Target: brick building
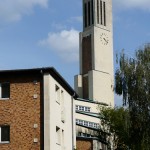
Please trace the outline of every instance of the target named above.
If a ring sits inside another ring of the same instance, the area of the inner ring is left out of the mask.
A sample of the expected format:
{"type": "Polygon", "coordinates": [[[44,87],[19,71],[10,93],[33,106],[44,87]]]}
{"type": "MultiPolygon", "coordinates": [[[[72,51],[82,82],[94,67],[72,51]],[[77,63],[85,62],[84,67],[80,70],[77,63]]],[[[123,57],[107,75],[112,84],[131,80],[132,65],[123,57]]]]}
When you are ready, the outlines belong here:
{"type": "Polygon", "coordinates": [[[39,68],[35,69],[13,70],[6,70],[0,71],[0,150],[63,150],[61,149],[70,150],[76,145],[75,140],[74,113],[74,108],[73,99],[77,96],[73,89],[69,85],[60,75],[54,68],[39,68]]]}

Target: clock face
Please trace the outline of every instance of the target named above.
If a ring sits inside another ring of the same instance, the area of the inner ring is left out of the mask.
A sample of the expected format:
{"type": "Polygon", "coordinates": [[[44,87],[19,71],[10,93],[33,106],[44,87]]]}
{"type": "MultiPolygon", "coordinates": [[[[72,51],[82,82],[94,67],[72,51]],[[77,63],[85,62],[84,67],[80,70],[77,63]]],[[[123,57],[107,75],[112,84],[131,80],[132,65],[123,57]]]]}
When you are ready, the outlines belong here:
{"type": "Polygon", "coordinates": [[[109,40],[107,34],[103,33],[100,35],[101,44],[102,42],[103,45],[107,45],[109,42],[109,40]]]}

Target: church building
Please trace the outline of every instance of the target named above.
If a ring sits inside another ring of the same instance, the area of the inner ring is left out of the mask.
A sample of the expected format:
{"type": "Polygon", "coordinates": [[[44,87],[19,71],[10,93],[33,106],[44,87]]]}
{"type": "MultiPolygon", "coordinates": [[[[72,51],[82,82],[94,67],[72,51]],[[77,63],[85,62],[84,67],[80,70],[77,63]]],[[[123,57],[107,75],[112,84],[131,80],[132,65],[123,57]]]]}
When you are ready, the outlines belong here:
{"type": "Polygon", "coordinates": [[[113,89],[114,85],[113,77],[114,79],[113,70],[113,41],[112,18],[112,0],[83,0],[83,32],[80,33],[80,47],[79,51],[80,65],[80,74],[75,76],[75,90],[80,97],[76,101],[76,125],[77,147],[78,150],[85,150],[90,149],[97,150],[101,149],[106,150],[108,143],[97,136],[97,132],[101,129],[100,121],[99,108],[98,110],[99,105],[108,106],[114,107],[114,93],[113,89]]]}

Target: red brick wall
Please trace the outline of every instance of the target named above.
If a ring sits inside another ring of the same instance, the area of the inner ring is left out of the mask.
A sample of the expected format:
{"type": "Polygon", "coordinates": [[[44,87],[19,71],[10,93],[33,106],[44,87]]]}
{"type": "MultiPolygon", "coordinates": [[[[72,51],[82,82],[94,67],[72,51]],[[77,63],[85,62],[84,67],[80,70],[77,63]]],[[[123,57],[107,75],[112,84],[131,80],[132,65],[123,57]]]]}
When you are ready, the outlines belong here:
{"type": "Polygon", "coordinates": [[[77,139],[76,144],[77,150],[93,150],[93,147],[92,140],[91,140],[77,139]]]}
{"type": "MultiPolygon", "coordinates": [[[[83,36],[82,43],[82,74],[87,74],[88,72],[88,71],[92,70],[92,51],[91,38],[91,34],[90,36],[84,37],[83,36]]],[[[88,80],[88,76],[84,77],[83,78],[83,84],[82,82],[83,86],[83,98],[89,98],[89,91],[88,80]]]]}
{"type": "Polygon", "coordinates": [[[90,36],[84,37],[83,36],[82,43],[82,74],[84,74],[88,73],[89,70],[92,70],[92,51],[91,38],[91,34],[90,36]]]}
{"type": "Polygon", "coordinates": [[[83,98],[88,99],[89,97],[89,89],[88,76],[84,77],[83,75],[83,98]]]}
{"type": "Polygon", "coordinates": [[[0,150],[40,150],[41,139],[40,136],[40,132],[41,124],[40,126],[41,112],[41,106],[40,108],[41,102],[41,96],[42,96],[40,92],[42,89],[41,90],[41,85],[42,79],[38,76],[29,74],[25,77],[22,75],[17,76],[17,75],[14,76],[12,75],[4,77],[0,76],[0,83],[3,82],[10,82],[10,99],[8,100],[0,100],[0,125],[10,125],[10,143],[8,144],[1,144],[0,142],[0,150]],[[38,143],[34,143],[33,140],[34,138],[38,138],[38,143]],[[38,128],[34,129],[34,123],[38,123],[38,128]],[[38,94],[38,95],[37,99],[34,99],[33,96],[34,94],[38,94]],[[37,84],[32,83],[34,80],[38,80],[37,84]]]}

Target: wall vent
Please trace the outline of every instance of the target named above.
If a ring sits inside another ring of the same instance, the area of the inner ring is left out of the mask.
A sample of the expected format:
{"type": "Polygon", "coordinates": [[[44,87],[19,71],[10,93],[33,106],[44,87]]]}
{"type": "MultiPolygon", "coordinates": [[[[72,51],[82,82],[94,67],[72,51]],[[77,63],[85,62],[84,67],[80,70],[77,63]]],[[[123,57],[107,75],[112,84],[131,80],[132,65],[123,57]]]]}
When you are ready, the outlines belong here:
{"type": "Polygon", "coordinates": [[[36,94],[34,94],[33,97],[35,99],[37,99],[38,95],[36,94]]]}
{"type": "Polygon", "coordinates": [[[34,128],[38,128],[38,124],[34,124],[34,128]]]}
{"type": "Polygon", "coordinates": [[[38,142],[38,138],[34,138],[34,143],[37,143],[38,142]]]}

